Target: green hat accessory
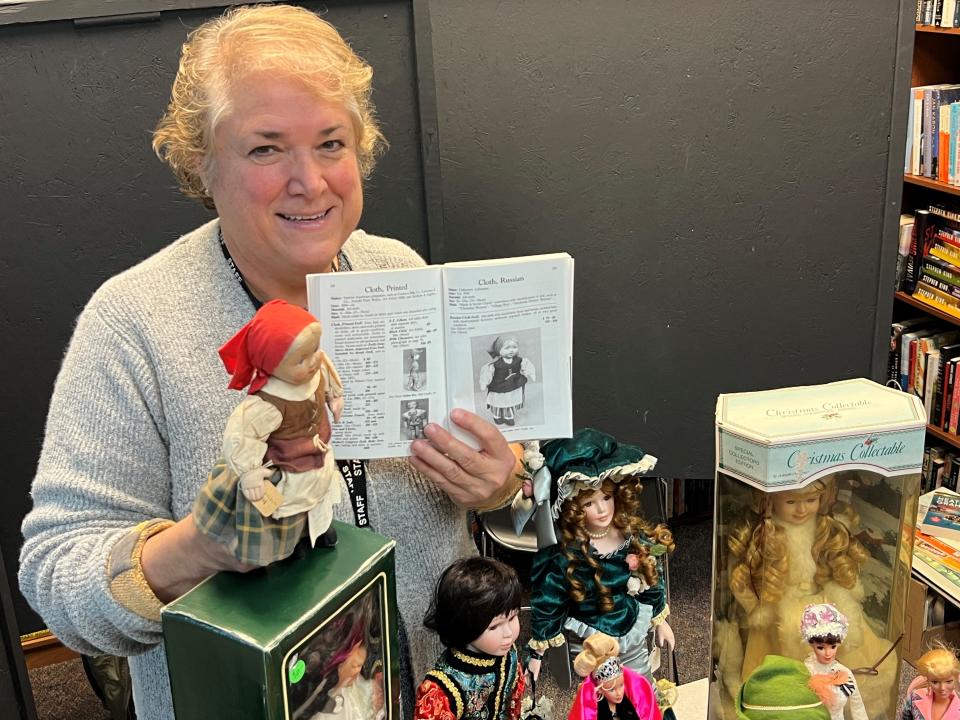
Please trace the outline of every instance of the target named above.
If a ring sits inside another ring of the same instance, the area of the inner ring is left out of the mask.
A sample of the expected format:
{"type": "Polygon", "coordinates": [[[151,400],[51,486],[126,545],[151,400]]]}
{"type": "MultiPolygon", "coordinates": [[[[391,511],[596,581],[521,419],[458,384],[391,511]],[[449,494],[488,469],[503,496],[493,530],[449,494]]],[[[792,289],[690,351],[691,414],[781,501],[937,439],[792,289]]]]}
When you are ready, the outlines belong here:
{"type": "Polygon", "coordinates": [[[736,717],[740,720],[830,720],[830,713],[808,684],[811,676],[804,664],[796,660],[776,655],[767,655],[762,662],[744,682],[735,700],[736,717]]]}
{"type": "Polygon", "coordinates": [[[647,473],[655,467],[658,458],[648,454],[639,447],[619,442],[612,436],[591,428],[584,428],[576,431],[572,438],[552,440],[544,443],[540,449],[545,466],[554,480],[552,492],[552,517],[557,520],[563,502],[583,491],[596,491],[606,479],[617,483],[625,477],[647,473]]]}

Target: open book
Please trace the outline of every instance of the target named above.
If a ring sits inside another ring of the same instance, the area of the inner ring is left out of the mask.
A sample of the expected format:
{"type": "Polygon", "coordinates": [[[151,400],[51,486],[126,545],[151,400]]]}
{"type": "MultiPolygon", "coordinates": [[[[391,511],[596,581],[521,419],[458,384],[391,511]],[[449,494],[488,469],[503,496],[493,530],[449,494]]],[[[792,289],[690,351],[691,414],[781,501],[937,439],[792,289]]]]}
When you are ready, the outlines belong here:
{"type": "Polygon", "coordinates": [[[496,424],[510,442],[572,435],[572,337],[573,259],[565,253],[505,259],[456,263],[401,270],[315,274],[307,276],[309,310],[323,323],[322,346],[338,370],[344,385],[345,405],[341,421],[333,426],[332,444],[338,457],[362,459],[410,455],[410,441],[423,435],[424,425],[434,421],[475,447],[472,437],[460,431],[447,417],[451,408],[465,408],[496,424]]]}

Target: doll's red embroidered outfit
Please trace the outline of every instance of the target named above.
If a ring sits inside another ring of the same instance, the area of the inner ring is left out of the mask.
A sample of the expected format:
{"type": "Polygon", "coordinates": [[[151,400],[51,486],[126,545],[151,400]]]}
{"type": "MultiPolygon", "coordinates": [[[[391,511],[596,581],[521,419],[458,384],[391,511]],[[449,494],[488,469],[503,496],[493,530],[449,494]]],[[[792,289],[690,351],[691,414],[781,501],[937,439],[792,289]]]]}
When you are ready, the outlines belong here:
{"type": "Polygon", "coordinates": [[[494,656],[470,650],[446,649],[417,690],[414,716],[415,720],[518,720],[524,691],[524,676],[519,666],[517,649],[513,647],[505,656],[494,656]]]}

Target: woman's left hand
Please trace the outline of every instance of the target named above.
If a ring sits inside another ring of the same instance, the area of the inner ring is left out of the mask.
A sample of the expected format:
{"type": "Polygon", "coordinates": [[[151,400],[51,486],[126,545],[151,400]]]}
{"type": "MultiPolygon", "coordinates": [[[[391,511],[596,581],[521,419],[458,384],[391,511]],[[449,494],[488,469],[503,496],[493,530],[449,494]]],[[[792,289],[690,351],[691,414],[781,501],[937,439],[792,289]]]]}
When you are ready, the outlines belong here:
{"type": "Polygon", "coordinates": [[[457,504],[463,507],[483,507],[505,492],[506,486],[511,483],[516,459],[505,438],[493,424],[468,411],[456,408],[450,412],[450,419],[459,427],[474,436],[481,447],[477,451],[459,440],[435,423],[428,424],[424,431],[426,439],[418,439],[412,443],[413,456],[409,460],[416,469],[429,478],[457,504]]]}

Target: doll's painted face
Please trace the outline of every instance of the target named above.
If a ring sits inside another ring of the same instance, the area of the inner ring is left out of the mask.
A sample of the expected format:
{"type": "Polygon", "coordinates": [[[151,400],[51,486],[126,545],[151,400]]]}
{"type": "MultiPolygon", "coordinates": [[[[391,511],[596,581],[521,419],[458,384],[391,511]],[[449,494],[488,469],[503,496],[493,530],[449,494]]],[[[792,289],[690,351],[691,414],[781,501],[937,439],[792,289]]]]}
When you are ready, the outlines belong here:
{"type": "Polygon", "coordinates": [[[316,373],[320,369],[321,355],[319,347],[321,334],[321,327],[319,323],[314,323],[304,328],[296,337],[287,352],[271,375],[291,384],[298,385],[308,382],[316,373]]]}
{"type": "Polygon", "coordinates": [[[811,642],[810,645],[818,662],[822,664],[829,664],[833,662],[836,657],[838,646],[836,643],[819,642],[811,642]]]}
{"type": "Polygon", "coordinates": [[[409,401],[408,400],[407,405],[408,410],[415,410],[419,407],[418,406],[416,401],[409,401]]]}
{"type": "Polygon", "coordinates": [[[615,502],[612,494],[602,488],[592,492],[583,492],[576,497],[583,511],[587,530],[594,533],[603,531],[609,527],[615,514],[615,502]]]}
{"type": "Polygon", "coordinates": [[[941,679],[929,678],[928,681],[930,689],[936,698],[941,699],[948,699],[955,691],[958,680],[954,677],[950,677],[945,679],[941,679]]]}
{"type": "Polygon", "coordinates": [[[616,677],[603,683],[600,687],[601,692],[603,696],[610,704],[615,705],[619,704],[623,699],[625,689],[624,676],[621,674],[616,677]]]}
{"type": "Polygon", "coordinates": [[[773,518],[789,524],[801,525],[817,514],[820,506],[821,495],[818,491],[813,493],[791,492],[775,493],[771,498],[773,518]]]}
{"type": "Polygon", "coordinates": [[[349,686],[353,684],[359,676],[367,657],[367,650],[363,644],[358,643],[344,660],[340,664],[337,669],[339,685],[343,687],[349,686]]]}
{"type": "Polygon", "coordinates": [[[518,354],[519,350],[518,342],[514,339],[506,339],[503,343],[500,349],[500,356],[506,359],[511,360],[518,354]]]}
{"type": "Polygon", "coordinates": [[[503,657],[509,653],[520,632],[518,610],[512,610],[511,612],[494,617],[483,634],[469,644],[474,650],[493,656],[503,657]]]}

